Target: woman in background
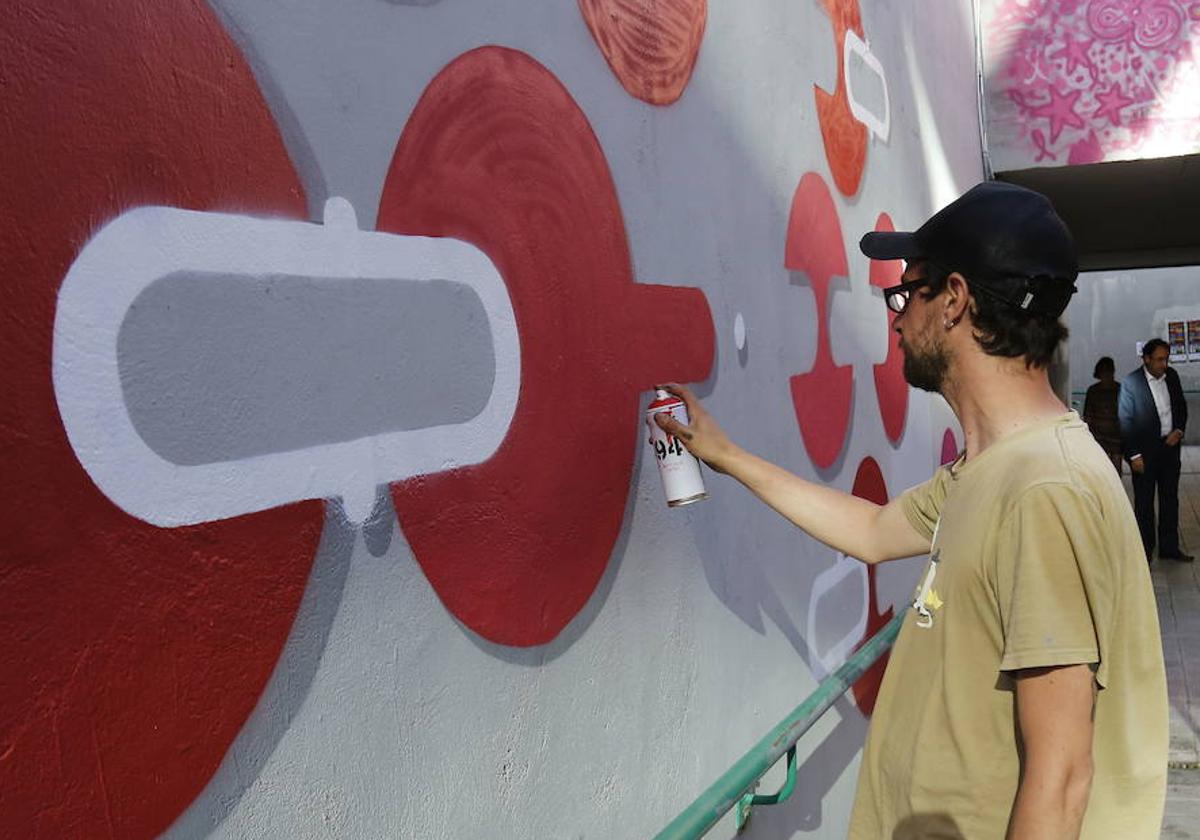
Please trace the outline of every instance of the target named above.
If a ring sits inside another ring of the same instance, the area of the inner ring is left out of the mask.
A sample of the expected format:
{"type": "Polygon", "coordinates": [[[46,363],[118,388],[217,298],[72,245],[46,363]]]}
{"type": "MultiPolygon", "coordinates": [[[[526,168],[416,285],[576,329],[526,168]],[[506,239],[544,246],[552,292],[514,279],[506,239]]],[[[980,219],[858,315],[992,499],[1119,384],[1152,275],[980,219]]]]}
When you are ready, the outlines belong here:
{"type": "Polygon", "coordinates": [[[1105,356],[1100,358],[1095,365],[1093,376],[1100,381],[1087,388],[1083,410],[1083,419],[1096,440],[1106,452],[1120,475],[1122,471],[1122,450],[1117,408],[1120,385],[1115,379],[1115,364],[1113,358],[1105,356]]]}

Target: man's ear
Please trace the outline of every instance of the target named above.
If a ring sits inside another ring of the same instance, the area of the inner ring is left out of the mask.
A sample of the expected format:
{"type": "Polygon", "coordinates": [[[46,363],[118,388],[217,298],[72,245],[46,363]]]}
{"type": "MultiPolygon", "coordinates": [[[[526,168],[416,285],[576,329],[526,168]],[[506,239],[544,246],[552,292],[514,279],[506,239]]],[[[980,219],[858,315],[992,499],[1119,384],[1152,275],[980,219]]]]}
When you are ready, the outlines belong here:
{"type": "Polygon", "coordinates": [[[966,279],[959,272],[952,272],[947,278],[945,290],[946,294],[943,314],[945,322],[949,324],[958,324],[970,310],[971,294],[966,279]]]}

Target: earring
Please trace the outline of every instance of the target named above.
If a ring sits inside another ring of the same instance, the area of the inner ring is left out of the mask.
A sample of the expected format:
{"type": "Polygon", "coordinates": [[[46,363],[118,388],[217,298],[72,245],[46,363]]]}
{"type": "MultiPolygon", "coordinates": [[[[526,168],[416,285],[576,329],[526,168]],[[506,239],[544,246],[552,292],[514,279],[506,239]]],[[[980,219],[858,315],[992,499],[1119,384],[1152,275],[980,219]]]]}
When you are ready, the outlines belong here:
{"type": "Polygon", "coordinates": [[[947,330],[953,329],[952,328],[957,325],[958,322],[957,318],[953,320],[944,320],[944,328],[947,330]]]}

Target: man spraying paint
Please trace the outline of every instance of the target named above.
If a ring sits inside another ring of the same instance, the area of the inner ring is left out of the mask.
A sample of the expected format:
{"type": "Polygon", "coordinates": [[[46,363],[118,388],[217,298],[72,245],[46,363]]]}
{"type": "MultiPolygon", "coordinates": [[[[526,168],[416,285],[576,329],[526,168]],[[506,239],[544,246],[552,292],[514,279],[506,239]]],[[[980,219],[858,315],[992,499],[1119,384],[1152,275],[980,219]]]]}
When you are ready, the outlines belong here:
{"type": "Polygon", "coordinates": [[[930,480],[882,506],[802,479],[735,446],[687,388],[669,386],[688,406],[690,426],[660,416],[656,421],[715,471],[727,473],[816,539],[870,564],[929,552],[931,558],[888,663],[867,739],[849,834],[851,840],[880,840],[897,836],[988,838],[1151,838],[1159,834],[1164,804],[1167,758],[1167,695],[1156,608],[1136,521],[1113,465],[1076,414],[1067,410],[1050,387],[1046,368],[1067,331],[1058,319],[1072,296],[1078,271],[1072,236],[1045,197],[1020,187],[989,182],[976,186],[911,233],[867,233],[859,247],[870,258],[907,260],[901,284],[886,290],[910,385],[945,396],[965,432],[965,451],[930,480]]]}

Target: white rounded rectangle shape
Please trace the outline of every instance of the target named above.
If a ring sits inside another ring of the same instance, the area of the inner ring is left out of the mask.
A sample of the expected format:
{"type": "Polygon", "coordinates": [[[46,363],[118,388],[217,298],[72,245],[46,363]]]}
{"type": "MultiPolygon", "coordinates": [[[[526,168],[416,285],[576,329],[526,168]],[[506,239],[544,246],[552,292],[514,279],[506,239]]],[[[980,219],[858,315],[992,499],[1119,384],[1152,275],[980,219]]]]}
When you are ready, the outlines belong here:
{"type": "Polygon", "coordinates": [[[809,602],[807,624],[807,641],[812,657],[810,664],[819,680],[834,671],[853,653],[856,645],[865,638],[868,619],[869,583],[866,564],[839,551],[834,565],[818,574],[814,580],[809,602]],[[830,608],[849,625],[838,639],[825,646],[818,644],[818,617],[827,598],[835,599],[843,593],[845,582],[856,584],[850,588],[863,596],[852,607],[841,603],[833,603],[830,608]]]}
{"type": "Polygon", "coordinates": [[[852,30],[848,29],[845,35],[843,53],[844,76],[846,80],[847,98],[852,115],[881,140],[886,143],[890,133],[890,104],[887,82],[882,65],[878,59],[870,50],[869,45],[852,30]],[[857,55],[862,61],[864,66],[873,72],[878,79],[881,87],[883,100],[883,115],[877,115],[858,100],[855,95],[851,59],[857,55]]]}
{"type": "Polygon", "coordinates": [[[486,461],[499,447],[515,414],[520,382],[520,343],[511,302],[504,281],[488,257],[473,245],[454,239],[396,235],[357,229],[353,209],[344,199],[332,198],[326,204],[326,225],[149,206],[128,210],[103,227],[80,252],[61,285],[55,319],[52,368],[56,398],[69,441],[85,470],[105,495],[129,514],[157,526],[174,527],[228,518],[308,499],[340,498],[351,521],[364,521],[373,507],[376,485],[486,461]],[[353,282],[358,278],[452,280],[466,284],[478,294],[488,318],[496,367],[492,391],[481,413],[465,422],[394,432],[224,462],[182,466],[165,460],[147,446],[135,429],[124,401],[117,354],[118,334],[131,302],[158,278],[180,271],[230,275],[292,274],[353,282]]]}

